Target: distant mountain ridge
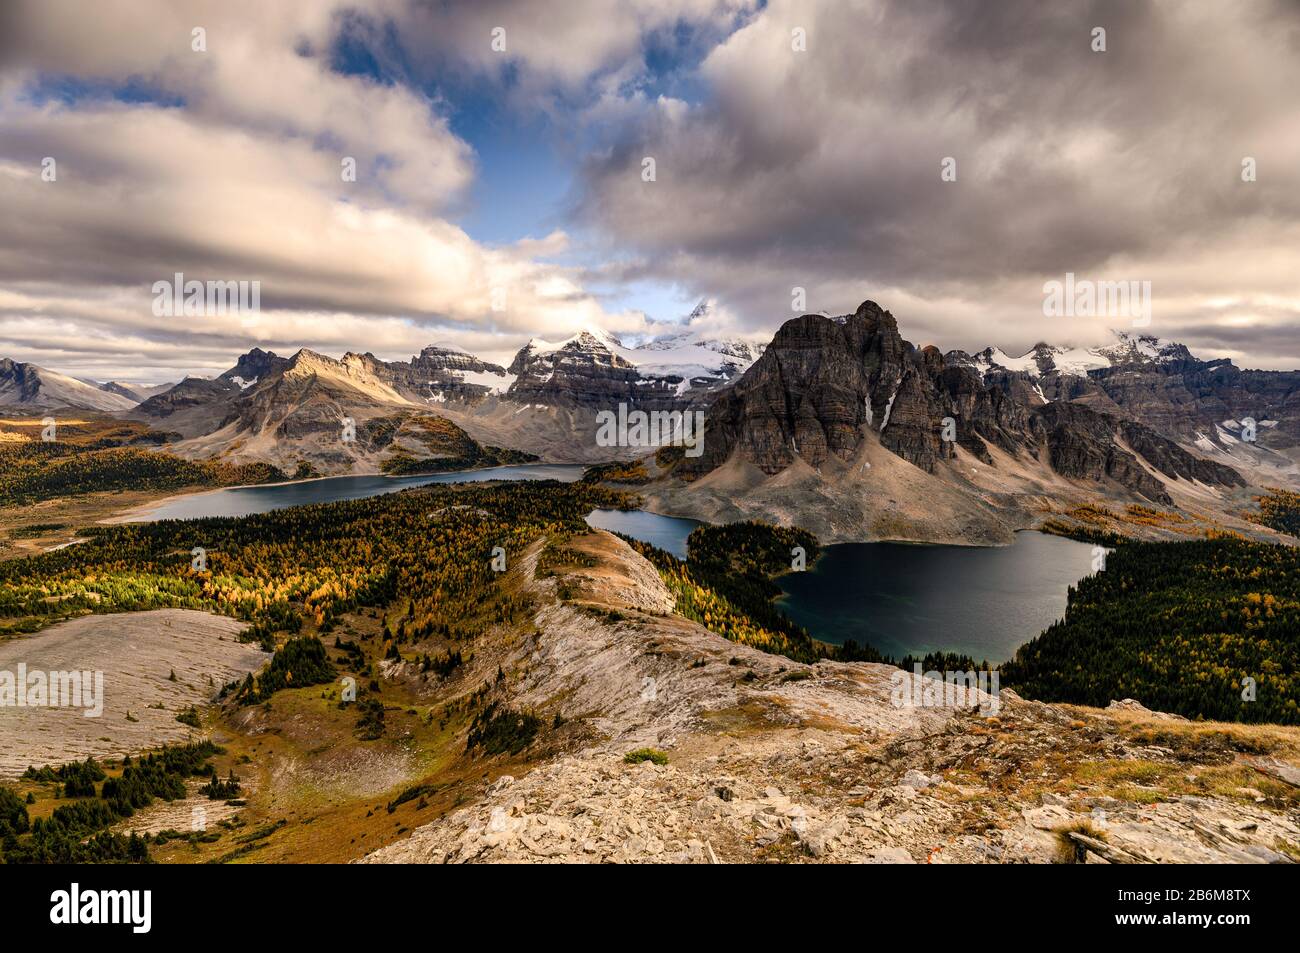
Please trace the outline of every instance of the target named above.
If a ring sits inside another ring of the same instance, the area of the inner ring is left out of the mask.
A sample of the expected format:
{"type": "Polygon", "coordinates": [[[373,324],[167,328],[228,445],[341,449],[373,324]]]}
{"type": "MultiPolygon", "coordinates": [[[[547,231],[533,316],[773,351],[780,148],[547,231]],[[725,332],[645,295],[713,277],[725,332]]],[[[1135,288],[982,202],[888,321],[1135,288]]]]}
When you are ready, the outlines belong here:
{"type": "Polygon", "coordinates": [[[110,381],[102,383],[86,380],[82,382],[95,386],[100,390],[127,398],[138,404],[155,395],[164,392],[174,386],[173,383],[154,385],[137,384],[123,381],[110,381]]]}
{"type": "Polygon", "coordinates": [[[116,390],[107,390],[32,363],[15,362],[9,359],[0,359],[0,406],[35,411],[52,410],[92,410],[110,413],[124,412],[135,406],[139,401],[116,390]]]}
{"type": "MultiPolygon", "coordinates": [[[[771,475],[800,460],[817,467],[833,455],[847,461],[855,455],[869,430],[886,449],[929,473],[961,447],[991,465],[990,445],[1010,454],[1037,458],[1045,448],[1050,465],[1064,476],[1111,480],[1157,503],[1172,503],[1167,491],[1133,458],[1132,445],[1140,446],[1173,473],[1217,486],[1245,485],[1245,480],[1229,466],[1195,459],[1168,440],[1134,420],[1116,426],[1114,419],[1083,405],[1042,399],[1028,401],[992,363],[980,374],[978,362],[948,359],[931,346],[918,350],[902,338],[893,315],[868,301],[843,322],[812,315],[786,321],[761,359],[712,405],[710,438],[702,457],[681,463],[681,473],[698,476],[717,468],[737,453],[771,475]],[[950,421],[952,440],[943,439],[944,422],[950,421]]],[[[1034,368],[1051,367],[1052,352],[1038,348],[1034,368]]],[[[1034,376],[1023,368],[1013,373],[1034,376]]]]}
{"type": "Polygon", "coordinates": [[[1066,400],[1086,404],[1103,412],[1130,417],[1174,438],[1191,442],[1204,451],[1215,454],[1241,453],[1242,420],[1253,419],[1263,435],[1252,449],[1267,454],[1300,444],[1300,371],[1239,370],[1229,359],[1200,360],[1184,344],[1118,331],[1115,345],[1082,349],[1039,344],[1017,359],[991,347],[972,356],[956,350],[943,355],[946,363],[974,368],[984,381],[997,380],[1024,396],[1034,394],[1039,402],[1066,400]]]}
{"type": "Polygon", "coordinates": [[[650,409],[676,407],[689,393],[691,401],[737,378],[761,353],[763,348],[743,342],[707,338],[689,330],[633,348],[625,347],[616,336],[597,329],[586,329],[556,344],[534,338],[521,349],[508,369],[515,379],[506,394],[517,402],[607,407],[611,402],[633,402],[650,409]]]}
{"type": "Polygon", "coordinates": [[[327,472],[373,469],[379,462],[367,453],[365,440],[344,448],[337,444],[342,420],[364,425],[379,418],[434,412],[468,431],[479,443],[567,460],[604,460],[612,452],[593,443],[595,413],[623,401],[644,408],[672,409],[702,400],[743,373],[763,348],[744,341],[708,337],[693,329],[628,348],[614,335],[591,327],[553,344],[535,337],[519,350],[509,368],[487,362],[461,349],[443,344],[429,345],[408,361],[384,361],[369,353],[350,352],[336,359],[304,348],[288,358],[255,348],[216,378],[189,378],[139,404],[128,415],[185,438],[173,447],[181,454],[266,460],[282,467],[304,459],[327,472]]]}
{"type": "Polygon", "coordinates": [[[785,322],[767,347],[707,334],[701,308],[679,332],[631,347],[609,332],[590,327],[556,342],[534,337],[504,368],[453,346],[434,343],[407,361],[383,361],[372,354],[350,352],[337,359],[304,348],[288,358],[254,347],[216,378],[189,378],[134,405],[116,388],[100,389],[49,372],[9,370],[8,404],[37,407],[30,395],[130,416],[182,437],[175,450],[189,456],[263,460],[287,468],[304,459],[323,472],[373,471],[394,448],[365,435],[424,412],[447,418],[481,444],[534,453],[551,460],[593,462],[644,455],[644,449],[596,446],[596,414],[624,403],[645,410],[703,410],[708,420],[704,455],[681,462],[674,475],[695,482],[737,459],[772,477],[799,463],[817,469],[858,456],[866,433],[889,453],[931,475],[955,460],[959,449],[987,467],[1002,453],[1074,480],[1096,481],[1164,506],[1171,502],[1167,480],[1224,488],[1245,484],[1239,468],[1293,481],[1300,442],[1300,372],[1240,371],[1228,361],[1200,361],[1182,344],[1121,332],[1111,346],[1080,348],[1040,343],[1017,358],[991,346],[975,354],[916,347],[902,338],[892,314],[867,301],[851,316],[804,315],[785,322]],[[359,431],[357,443],[340,447],[341,426],[350,419],[359,431]],[[1255,442],[1242,439],[1250,420],[1256,421],[1255,442]]]}
{"type": "Polygon", "coordinates": [[[949,351],[944,356],[946,362],[974,367],[983,375],[992,370],[1024,372],[1035,378],[1056,374],[1087,378],[1090,371],[1119,366],[1168,364],[1196,360],[1183,344],[1165,341],[1149,335],[1137,335],[1123,331],[1115,331],[1116,344],[1086,348],[1052,345],[1041,341],[1020,357],[1013,357],[996,347],[988,347],[972,356],[960,351],[949,351]]]}
{"type": "Polygon", "coordinates": [[[1240,371],[1227,361],[1199,361],[1183,346],[1144,336],[1118,335],[1113,346],[1084,349],[1040,344],[1017,359],[991,348],[976,355],[916,346],[902,338],[893,315],[870,300],[848,316],[808,314],[785,321],[757,362],[707,402],[705,450],[697,457],[655,457],[644,493],[655,511],[719,522],[762,517],[805,527],[824,540],[888,538],[925,541],[1010,542],[1013,530],[1040,525],[1043,513],[1106,501],[1195,511],[1211,525],[1222,520],[1241,527],[1240,512],[1249,508],[1248,485],[1300,485],[1300,372],[1240,371]]]}

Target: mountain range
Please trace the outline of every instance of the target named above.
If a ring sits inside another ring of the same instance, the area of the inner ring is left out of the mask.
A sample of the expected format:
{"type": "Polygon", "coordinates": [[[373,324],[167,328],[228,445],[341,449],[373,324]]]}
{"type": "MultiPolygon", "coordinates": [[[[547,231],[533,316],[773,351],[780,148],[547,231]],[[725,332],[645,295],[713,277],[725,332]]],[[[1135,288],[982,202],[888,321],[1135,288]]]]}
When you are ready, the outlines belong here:
{"type": "Polygon", "coordinates": [[[445,439],[430,444],[424,418],[441,416],[479,447],[502,448],[553,462],[593,462],[644,457],[651,480],[645,490],[653,506],[668,512],[715,520],[789,517],[829,540],[886,537],[931,540],[1004,541],[1048,506],[1097,497],[1222,512],[1247,485],[1296,485],[1300,467],[1300,372],[1240,370],[1227,360],[1200,361],[1184,345],[1120,331],[1110,346],[1084,348],[1039,344],[1018,358],[992,347],[976,353],[915,346],[901,336],[894,316],[870,300],[846,316],[807,314],[785,322],[767,346],[709,336],[696,323],[679,334],[632,347],[594,327],[555,343],[535,337],[504,368],[449,345],[433,344],[408,361],[386,362],[368,353],[332,358],[303,348],[288,358],[255,347],[216,378],[190,377],[157,393],[116,383],[95,385],[32,365],[0,361],[0,405],[30,411],[84,409],[130,417],[174,435],[169,450],[185,457],[269,462],[290,471],[305,464],[315,473],[372,472],[445,452],[445,439]],[[648,411],[702,410],[707,420],[703,454],[649,454],[650,447],[598,447],[596,416],[621,404],[648,411]],[[345,419],[355,426],[356,440],[341,440],[345,419]]]}

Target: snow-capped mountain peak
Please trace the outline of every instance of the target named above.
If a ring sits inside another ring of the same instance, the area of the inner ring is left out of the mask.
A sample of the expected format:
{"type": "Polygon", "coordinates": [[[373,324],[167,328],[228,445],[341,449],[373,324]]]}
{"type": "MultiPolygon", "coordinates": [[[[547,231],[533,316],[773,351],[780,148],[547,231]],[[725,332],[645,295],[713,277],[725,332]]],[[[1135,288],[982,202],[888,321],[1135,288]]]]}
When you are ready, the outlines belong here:
{"type": "Polygon", "coordinates": [[[1159,339],[1150,335],[1141,335],[1115,330],[1115,344],[1094,347],[1056,346],[1041,342],[1020,356],[1012,356],[996,347],[989,347],[968,358],[967,362],[983,375],[995,369],[1027,373],[1032,379],[1054,373],[1065,376],[1087,377],[1088,371],[1128,364],[1152,364],[1195,359],[1184,345],[1159,339]]]}
{"type": "Polygon", "coordinates": [[[116,412],[131,409],[138,401],[35,364],[0,359],[0,406],[21,406],[36,410],[79,408],[116,412]]]}

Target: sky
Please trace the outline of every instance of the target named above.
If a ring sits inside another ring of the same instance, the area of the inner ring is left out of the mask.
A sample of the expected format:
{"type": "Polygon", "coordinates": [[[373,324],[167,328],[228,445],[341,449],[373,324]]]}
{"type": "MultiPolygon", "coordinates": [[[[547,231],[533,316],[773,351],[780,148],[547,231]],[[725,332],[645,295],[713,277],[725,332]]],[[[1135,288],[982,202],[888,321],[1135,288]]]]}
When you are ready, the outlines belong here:
{"type": "Polygon", "coordinates": [[[907,340],[974,351],[993,344],[1018,355],[1038,341],[1089,346],[1134,327],[1133,314],[1047,314],[1044,285],[1053,281],[1150,283],[1149,322],[1136,329],[1248,367],[1300,368],[1300,4],[1291,0],[1088,0],[1049,4],[1033,0],[473,0],[180,0],[10,0],[0,6],[0,355],[93,379],[156,383],[225,370],[249,347],[404,359],[439,340],[503,363],[531,336],[556,340],[591,325],[636,341],[674,330],[701,300],[710,304],[694,331],[763,341],[800,311],[844,314],[870,298],[893,312],[907,340]],[[179,273],[191,281],[260,281],[258,314],[155,315],[153,284],[179,273]]]}

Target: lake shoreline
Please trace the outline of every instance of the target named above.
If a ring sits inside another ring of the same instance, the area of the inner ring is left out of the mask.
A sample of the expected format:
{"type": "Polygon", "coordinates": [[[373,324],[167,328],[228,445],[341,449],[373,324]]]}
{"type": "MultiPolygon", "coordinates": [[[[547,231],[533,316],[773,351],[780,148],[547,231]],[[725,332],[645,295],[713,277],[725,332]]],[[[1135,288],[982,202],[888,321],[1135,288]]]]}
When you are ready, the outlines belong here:
{"type": "MultiPolygon", "coordinates": [[[[490,482],[486,481],[461,481],[449,479],[442,481],[429,478],[446,477],[456,474],[473,474],[499,469],[534,466],[579,466],[567,464],[549,464],[532,462],[523,464],[508,464],[424,473],[395,475],[374,471],[329,475],[263,483],[200,488],[174,493],[135,505],[97,521],[101,525],[117,525],[134,522],[152,522],[147,517],[169,505],[190,499],[195,499],[234,490],[262,490],[339,480],[363,478],[376,478],[391,481],[410,481],[414,487],[437,482],[490,482]],[[418,482],[426,479],[427,483],[418,482]]],[[[163,517],[163,519],[195,519],[204,517],[163,517]]],[[[399,488],[369,495],[382,495],[387,492],[399,492],[399,488]]],[[[296,505],[312,505],[304,502],[296,505]]],[[[506,478],[503,482],[512,482],[506,478]]]]}
{"type": "Polygon", "coordinates": [[[837,645],[851,639],[895,658],[947,651],[997,665],[1013,657],[1016,651],[1064,616],[1069,589],[1094,571],[1092,545],[1037,531],[1019,531],[1012,546],[968,547],[902,542],[837,543],[822,547],[817,558],[803,571],[788,570],[773,578],[782,591],[774,600],[775,607],[819,641],[837,645]],[[986,553],[983,557],[972,556],[977,549],[986,553]]]}

